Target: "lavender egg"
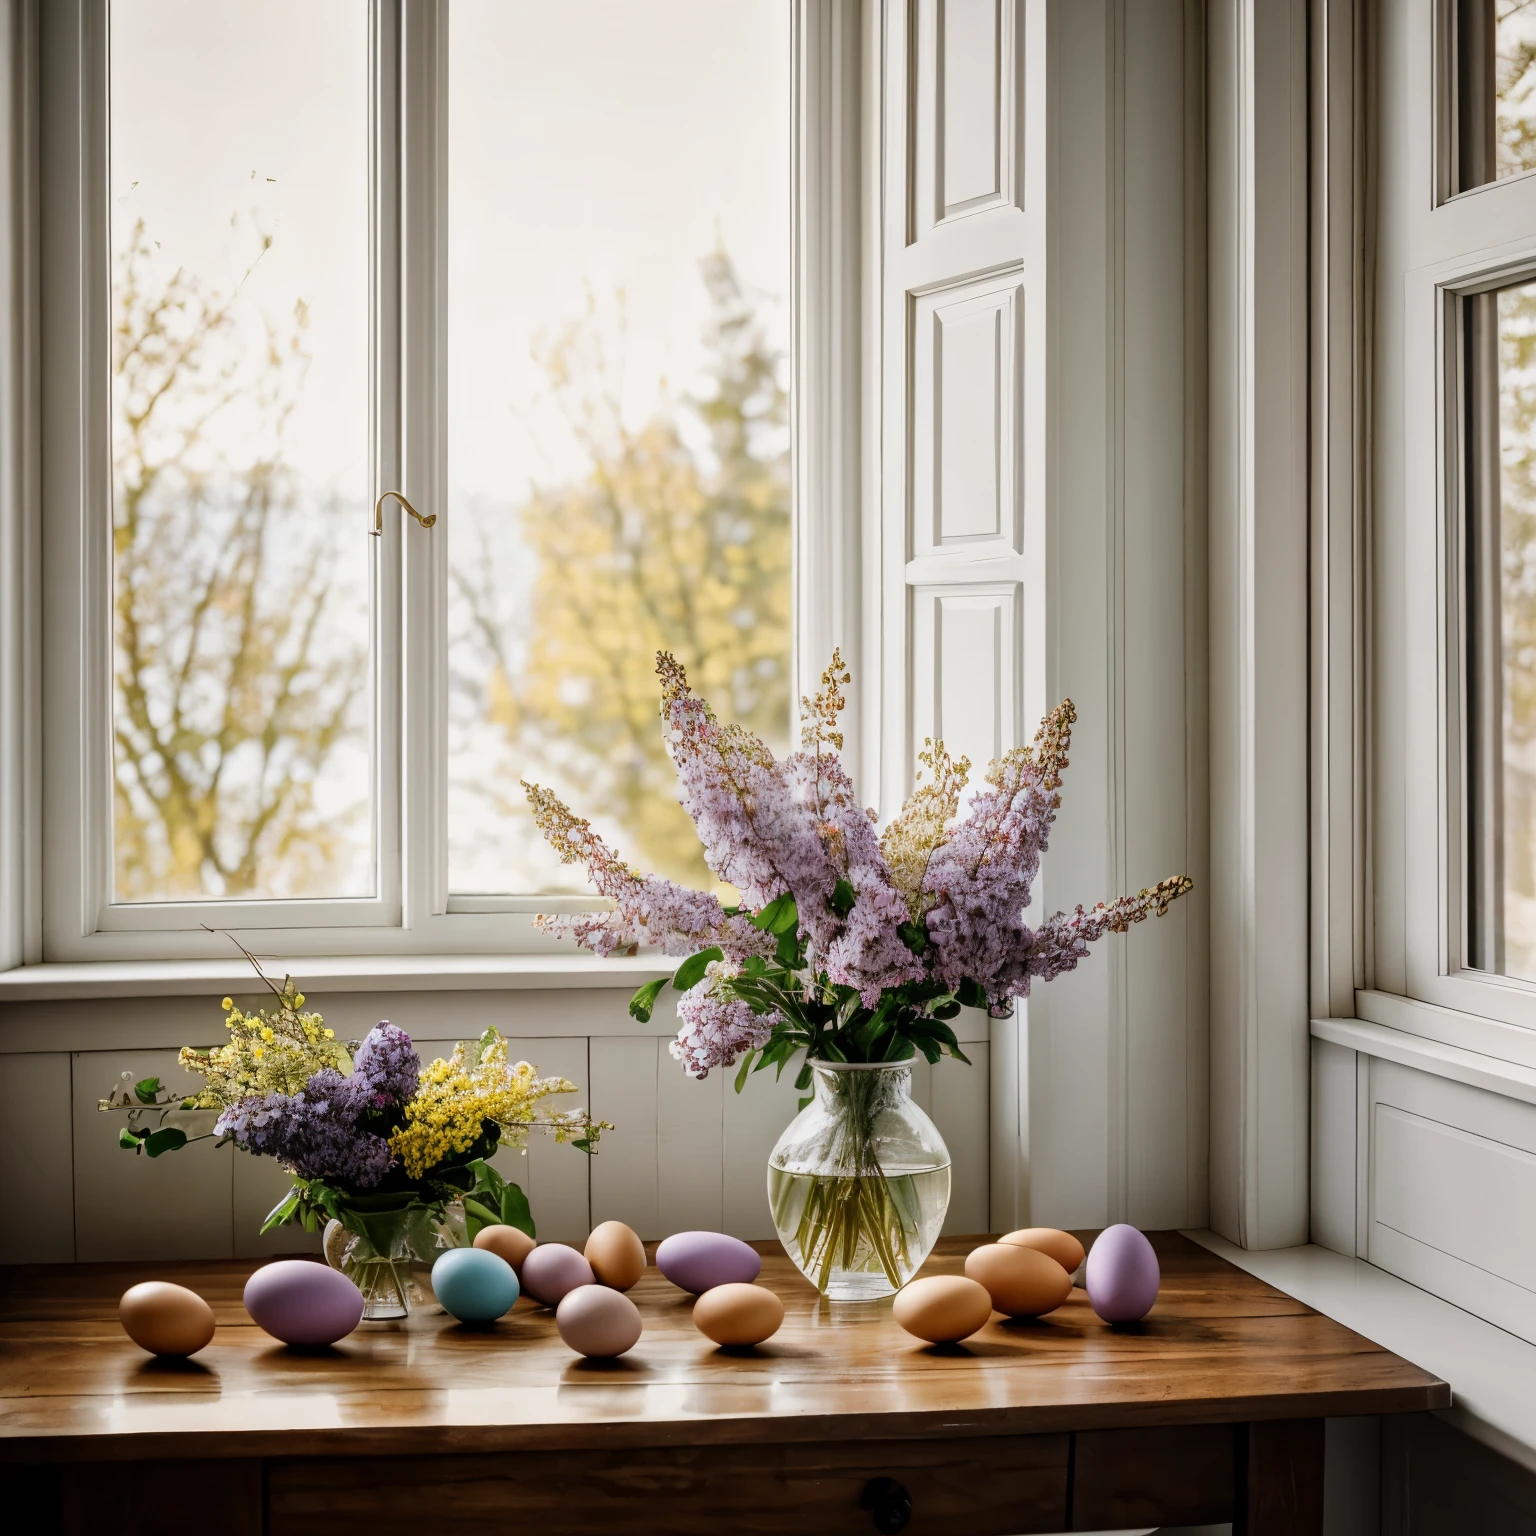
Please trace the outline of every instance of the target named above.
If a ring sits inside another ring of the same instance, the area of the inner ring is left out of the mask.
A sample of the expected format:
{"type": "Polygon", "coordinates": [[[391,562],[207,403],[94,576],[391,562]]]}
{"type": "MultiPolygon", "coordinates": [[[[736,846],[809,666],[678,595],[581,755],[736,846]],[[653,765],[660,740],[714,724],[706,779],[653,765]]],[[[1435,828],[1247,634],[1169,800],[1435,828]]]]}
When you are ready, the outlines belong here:
{"type": "Polygon", "coordinates": [[[1160,1281],[1160,1269],[1151,1242],[1137,1229],[1125,1223],[1107,1227],[1093,1244],[1086,1261],[1085,1283],[1092,1309],[1104,1320],[1111,1323],[1134,1322],[1145,1316],[1156,1300],[1160,1281]]]}
{"type": "Polygon", "coordinates": [[[357,1286],[343,1274],[322,1264],[304,1260],[280,1260],[265,1265],[250,1276],[244,1290],[244,1306],[257,1325],[274,1337],[290,1345],[316,1346],[333,1344],[352,1332],[361,1320],[365,1301],[357,1286]]]}
{"type": "Polygon", "coordinates": [[[570,1292],[581,1286],[595,1284],[594,1272],[583,1254],[564,1244],[548,1243],[535,1246],[524,1259],[521,1274],[522,1291],[532,1299],[546,1306],[555,1307],[570,1292]]]}
{"type": "Polygon", "coordinates": [[[656,1250],[655,1265],[672,1284],[698,1295],[723,1284],[752,1282],[761,1272],[761,1257],[748,1244],[734,1237],[710,1231],[688,1231],[675,1234],[663,1241],[656,1250]]]}

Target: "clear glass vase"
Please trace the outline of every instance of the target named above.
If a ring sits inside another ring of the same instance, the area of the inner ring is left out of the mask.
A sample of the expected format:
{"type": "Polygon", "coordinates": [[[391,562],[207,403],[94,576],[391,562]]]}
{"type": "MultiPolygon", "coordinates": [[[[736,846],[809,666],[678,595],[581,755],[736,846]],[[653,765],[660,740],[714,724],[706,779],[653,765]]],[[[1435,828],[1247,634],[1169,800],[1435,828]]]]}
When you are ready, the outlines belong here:
{"type": "Polygon", "coordinates": [[[872,1300],[893,1294],[918,1270],[939,1236],[950,1198],[951,1178],[949,1151],[930,1117],[911,1099],[911,1063],[859,1065],[817,1061],[812,1063],[814,1098],[782,1134],[768,1161],[768,1192],[776,1230],[795,1266],[831,1301],[872,1300]]]}
{"type": "Polygon", "coordinates": [[[443,1251],[468,1244],[465,1212],[461,1200],[438,1206],[413,1201],[392,1209],[349,1209],[327,1225],[324,1240],[326,1262],[352,1279],[364,1296],[363,1321],[406,1318],[412,1310],[436,1306],[430,1278],[432,1266],[443,1251]]]}

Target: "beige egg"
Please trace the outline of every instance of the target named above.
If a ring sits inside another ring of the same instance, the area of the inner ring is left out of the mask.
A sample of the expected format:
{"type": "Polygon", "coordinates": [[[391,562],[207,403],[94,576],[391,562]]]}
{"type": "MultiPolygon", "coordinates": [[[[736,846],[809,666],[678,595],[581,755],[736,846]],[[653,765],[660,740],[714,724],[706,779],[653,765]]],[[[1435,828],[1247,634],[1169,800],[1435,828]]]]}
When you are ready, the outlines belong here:
{"type": "Polygon", "coordinates": [[[1079,1240],[1068,1232],[1044,1227],[1024,1229],[1007,1234],[999,1239],[1001,1243],[1035,1249],[1047,1254],[1070,1273],[1075,1272],[1085,1259],[1085,1249],[1079,1240]]]}
{"type": "Polygon", "coordinates": [[[215,1319],[212,1309],[202,1297],[187,1288],[164,1281],[151,1281],[137,1284],[124,1293],[119,1302],[119,1317],[125,1332],[140,1347],[157,1356],[187,1357],[204,1348],[215,1335],[215,1319]]]}
{"type": "Polygon", "coordinates": [[[692,1315],[695,1326],[709,1339],[721,1346],[749,1346],[762,1343],[775,1334],[784,1321],[785,1311],[782,1300],[772,1291],[762,1286],[748,1283],[728,1283],[706,1291],[695,1304],[692,1315]]]}
{"type": "Polygon", "coordinates": [[[993,1310],[991,1298],[984,1286],[972,1279],[960,1276],[932,1276],[911,1281],[897,1294],[893,1306],[895,1321],[908,1332],[931,1343],[957,1342],[973,1334],[986,1324],[993,1310]]]}
{"type": "Polygon", "coordinates": [[[1037,1317],[1060,1306],[1072,1292],[1072,1282],[1069,1274],[1056,1260],[1035,1248],[1000,1243],[984,1245],[972,1251],[965,1260],[965,1274],[986,1288],[996,1309],[1011,1317],[1037,1317]]]}
{"type": "Polygon", "coordinates": [[[503,1224],[485,1226],[475,1237],[473,1246],[496,1254],[520,1274],[524,1260],[536,1245],[536,1241],[518,1228],[503,1224]]]}
{"type": "Polygon", "coordinates": [[[564,1342],[577,1353],[594,1358],[610,1358],[623,1354],[637,1343],[642,1333],[642,1319],[637,1307],[626,1295],[602,1285],[590,1284],[571,1289],[560,1301],[555,1314],[557,1328],[564,1342]]]}
{"type": "Polygon", "coordinates": [[[647,1265],[644,1247],[638,1235],[627,1225],[617,1220],[609,1220],[593,1229],[585,1245],[584,1254],[599,1284],[620,1291],[628,1291],[639,1281],[647,1265]]]}

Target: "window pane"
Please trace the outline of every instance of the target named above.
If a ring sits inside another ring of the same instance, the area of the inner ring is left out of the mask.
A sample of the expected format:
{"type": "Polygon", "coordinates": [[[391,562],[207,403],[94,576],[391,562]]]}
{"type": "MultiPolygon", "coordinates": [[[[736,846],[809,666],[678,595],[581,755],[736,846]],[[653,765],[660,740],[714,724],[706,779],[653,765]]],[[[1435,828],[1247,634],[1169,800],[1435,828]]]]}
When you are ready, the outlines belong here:
{"type": "Polygon", "coordinates": [[[1469,964],[1481,969],[1536,981],[1536,282],[1467,300],[1470,445],[1468,552],[1473,609],[1468,622],[1469,850],[1469,964]],[[1479,369],[1496,376],[1496,439],[1493,430],[1492,387],[1480,387],[1479,369]],[[1488,443],[1487,460],[1478,452],[1479,441],[1488,443]]]}
{"type": "Polygon", "coordinates": [[[711,879],[675,791],[659,728],[654,651],[672,648],[716,707],[783,748],[789,728],[790,524],[787,400],[790,174],[790,7],[781,0],[571,0],[453,0],[450,43],[449,478],[451,720],[449,829],[451,889],[467,893],[584,890],[580,871],[558,865],[529,819],[519,779],[537,779],[565,793],[637,864],[703,883],[711,879]]]}
{"type": "Polygon", "coordinates": [[[115,887],[118,900],[368,895],[374,891],[370,627],[368,312],[368,11],[366,0],[243,0],[115,0],[110,9],[110,218],[112,255],[115,674],[115,887]]]}
{"type": "Polygon", "coordinates": [[[1460,0],[1457,10],[1459,189],[1465,189],[1536,168],[1536,5],[1536,0],[1460,0]]]}

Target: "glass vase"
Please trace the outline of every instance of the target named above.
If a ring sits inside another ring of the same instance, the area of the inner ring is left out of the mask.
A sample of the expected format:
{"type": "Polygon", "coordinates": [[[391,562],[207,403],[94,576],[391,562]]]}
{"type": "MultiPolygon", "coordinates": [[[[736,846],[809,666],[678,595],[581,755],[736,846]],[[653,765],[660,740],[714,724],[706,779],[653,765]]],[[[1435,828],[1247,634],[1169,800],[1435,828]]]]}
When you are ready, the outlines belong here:
{"type": "Polygon", "coordinates": [[[815,1096],[783,1133],[768,1160],[768,1192],[776,1230],[790,1258],[823,1295],[833,1301],[871,1300],[893,1295],[918,1270],[939,1236],[950,1198],[951,1173],[948,1149],[930,1117],[911,1098],[911,1063],[847,1064],[818,1061],[811,1063],[815,1096]]]}
{"type": "Polygon", "coordinates": [[[324,1241],[326,1262],[352,1279],[364,1296],[363,1321],[403,1319],[412,1311],[436,1306],[430,1278],[432,1266],[443,1251],[468,1244],[465,1212],[461,1200],[435,1206],[413,1201],[390,1209],[344,1209],[342,1217],[327,1224],[324,1241]]]}

